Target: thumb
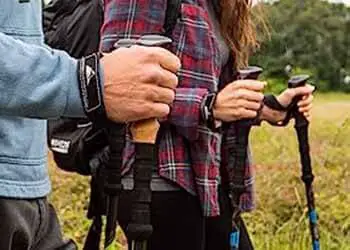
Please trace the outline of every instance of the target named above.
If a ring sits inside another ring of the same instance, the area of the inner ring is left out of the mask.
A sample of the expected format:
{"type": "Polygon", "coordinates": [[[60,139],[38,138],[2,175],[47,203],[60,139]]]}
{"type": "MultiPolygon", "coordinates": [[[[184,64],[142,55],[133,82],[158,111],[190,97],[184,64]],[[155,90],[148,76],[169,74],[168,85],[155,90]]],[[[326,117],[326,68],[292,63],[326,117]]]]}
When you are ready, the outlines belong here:
{"type": "Polygon", "coordinates": [[[315,89],[315,87],[311,85],[307,84],[307,85],[301,87],[293,88],[289,88],[283,91],[277,98],[281,105],[285,107],[292,103],[293,99],[294,98],[298,96],[302,96],[311,94],[315,89]]]}
{"type": "Polygon", "coordinates": [[[295,90],[294,93],[294,97],[298,96],[302,96],[311,94],[315,89],[315,86],[308,84],[306,85],[301,87],[295,88],[293,89],[295,90]]]}

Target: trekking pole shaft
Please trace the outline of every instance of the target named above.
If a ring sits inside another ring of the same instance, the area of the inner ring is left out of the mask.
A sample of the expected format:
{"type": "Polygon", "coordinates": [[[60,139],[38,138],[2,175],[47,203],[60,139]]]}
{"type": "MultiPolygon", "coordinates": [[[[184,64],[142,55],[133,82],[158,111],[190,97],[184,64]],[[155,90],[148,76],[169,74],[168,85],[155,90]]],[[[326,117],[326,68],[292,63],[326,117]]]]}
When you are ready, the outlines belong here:
{"type": "MultiPolygon", "coordinates": [[[[249,133],[254,121],[253,119],[246,119],[235,122],[234,127],[236,139],[236,143],[229,148],[229,155],[235,158],[233,162],[235,162],[234,166],[230,170],[229,176],[230,180],[230,192],[231,204],[233,208],[232,223],[232,231],[230,235],[230,246],[231,250],[238,250],[239,246],[240,231],[239,228],[240,227],[238,218],[240,214],[240,196],[244,193],[245,189],[244,177],[245,173],[248,155],[249,133]]],[[[257,79],[262,71],[262,69],[258,67],[248,67],[238,71],[238,79],[257,79]]]]}
{"type": "MultiPolygon", "coordinates": [[[[293,110],[294,108],[295,128],[299,145],[300,158],[302,169],[302,174],[301,178],[304,183],[307,201],[310,230],[312,241],[313,250],[320,250],[319,234],[317,222],[317,216],[315,206],[313,189],[312,185],[314,178],[312,171],[310,152],[309,140],[308,135],[309,122],[303,114],[298,111],[297,103],[300,99],[300,97],[293,100],[294,105],[293,110]]],[[[304,86],[309,78],[309,76],[305,75],[299,75],[301,76],[296,76],[290,79],[288,84],[290,88],[304,86]]]]}
{"type": "Polygon", "coordinates": [[[117,213],[118,209],[119,197],[122,189],[121,180],[121,172],[120,170],[122,162],[122,154],[124,146],[125,126],[124,124],[113,124],[109,126],[109,135],[110,155],[110,159],[107,164],[106,171],[106,177],[105,192],[107,196],[107,200],[106,211],[107,216],[105,232],[106,232],[105,243],[105,249],[107,249],[112,246],[113,246],[115,238],[115,232],[117,224],[117,213]]]}
{"type": "Polygon", "coordinates": [[[147,248],[147,241],[132,241],[131,246],[131,250],[146,250],[147,248]]]}
{"type": "Polygon", "coordinates": [[[319,234],[317,222],[317,217],[314,198],[313,187],[312,185],[314,177],[311,166],[311,162],[309,149],[308,136],[308,124],[303,126],[296,127],[296,131],[298,139],[299,145],[300,156],[302,167],[302,174],[301,178],[304,182],[307,201],[309,222],[310,228],[311,237],[312,237],[313,250],[320,250],[319,238],[319,234]]]}

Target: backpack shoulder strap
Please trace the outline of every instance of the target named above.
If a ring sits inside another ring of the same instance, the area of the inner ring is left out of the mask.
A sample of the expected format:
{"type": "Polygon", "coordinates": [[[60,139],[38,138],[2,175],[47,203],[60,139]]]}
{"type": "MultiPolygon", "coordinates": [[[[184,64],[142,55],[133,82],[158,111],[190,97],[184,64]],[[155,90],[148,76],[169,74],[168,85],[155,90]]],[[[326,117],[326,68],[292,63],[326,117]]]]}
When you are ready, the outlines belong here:
{"type": "Polygon", "coordinates": [[[172,33],[177,21],[177,18],[180,16],[181,12],[181,0],[167,0],[167,5],[165,22],[164,25],[165,35],[169,37],[172,37],[172,33]]]}

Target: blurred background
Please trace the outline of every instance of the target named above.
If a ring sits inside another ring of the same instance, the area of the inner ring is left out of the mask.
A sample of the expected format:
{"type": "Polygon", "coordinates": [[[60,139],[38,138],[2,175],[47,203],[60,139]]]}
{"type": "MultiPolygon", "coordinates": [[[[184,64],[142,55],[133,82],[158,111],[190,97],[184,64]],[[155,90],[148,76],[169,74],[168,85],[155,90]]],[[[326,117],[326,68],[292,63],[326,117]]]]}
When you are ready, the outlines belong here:
{"type": "MultiPolygon", "coordinates": [[[[282,0],[256,2],[254,11],[263,8],[270,27],[270,37],[260,36],[261,47],[251,59],[250,64],[258,65],[264,68],[264,78],[269,82],[267,92],[278,93],[285,88],[290,75],[304,73],[312,75],[312,81],[317,87],[310,131],[310,140],[313,166],[315,175],[314,188],[317,210],[319,214],[321,237],[321,248],[325,250],[350,250],[350,74],[350,0],[327,1],[317,0],[282,0]]],[[[257,206],[255,211],[244,215],[257,250],[302,250],[311,249],[304,186],[300,179],[301,175],[296,137],[292,123],[287,129],[275,128],[265,124],[260,127],[254,128],[250,137],[256,169],[257,190],[256,188],[257,206]]],[[[65,173],[55,168],[52,162],[50,169],[53,185],[52,201],[57,208],[66,235],[75,239],[82,244],[90,222],[85,218],[89,186],[88,179],[77,175],[65,173]]],[[[124,249],[125,239],[119,230],[120,249],[124,249]]]]}
{"type": "Polygon", "coordinates": [[[337,4],[330,2],[318,0],[284,0],[262,3],[255,5],[255,9],[261,9],[259,5],[263,5],[264,14],[269,22],[270,28],[270,37],[261,37],[262,44],[260,49],[252,59],[251,63],[260,64],[264,69],[265,76],[272,80],[270,86],[272,91],[278,91],[286,86],[278,80],[284,80],[285,70],[289,68],[293,68],[295,74],[302,73],[308,73],[314,77],[314,82],[317,86],[319,91],[327,92],[330,91],[339,91],[350,92],[350,14],[349,7],[345,3],[350,1],[343,1],[343,3],[337,4]]]}

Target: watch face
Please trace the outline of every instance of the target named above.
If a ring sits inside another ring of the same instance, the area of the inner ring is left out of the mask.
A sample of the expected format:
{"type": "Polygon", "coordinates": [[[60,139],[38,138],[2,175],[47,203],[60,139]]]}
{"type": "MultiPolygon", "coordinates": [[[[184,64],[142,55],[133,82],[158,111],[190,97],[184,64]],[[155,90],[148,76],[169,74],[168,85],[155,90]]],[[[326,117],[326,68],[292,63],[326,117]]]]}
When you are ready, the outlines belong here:
{"type": "Polygon", "coordinates": [[[204,106],[204,119],[206,122],[209,118],[210,113],[208,107],[206,106],[204,106]]]}

